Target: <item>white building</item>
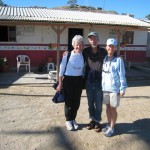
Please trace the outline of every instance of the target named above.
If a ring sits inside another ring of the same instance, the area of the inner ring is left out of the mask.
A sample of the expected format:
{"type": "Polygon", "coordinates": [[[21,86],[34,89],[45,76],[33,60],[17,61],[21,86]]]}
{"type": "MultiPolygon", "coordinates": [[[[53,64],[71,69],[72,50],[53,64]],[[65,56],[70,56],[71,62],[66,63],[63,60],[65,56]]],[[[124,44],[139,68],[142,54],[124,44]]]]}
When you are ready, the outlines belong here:
{"type": "Polygon", "coordinates": [[[142,62],[146,61],[147,37],[147,32],[150,28],[150,24],[126,15],[106,14],[100,13],[86,12],[80,11],[58,10],[51,9],[45,8],[35,8],[13,7],[2,7],[1,5],[0,10],[0,56],[2,57],[6,56],[8,59],[12,67],[16,67],[16,56],[19,54],[26,54],[30,57],[31,61],[31,67],[37,67],[41,64],[46,64],[48,57],[52,57],[55,63],[59,64],[60,54],[58,54],[66,50],[71,50],[71,41],[73,36],[79,34],[83,35],[85,38],[85,46],[88,46],[87,36],[90,31],[94,31],[98,32],[101,46],[105,47],[105,45],[107,38],[112,37],[117,38],[119,43],[118,50],[121,54],[125,55],[126,59],[132,62],[142,62]]]}

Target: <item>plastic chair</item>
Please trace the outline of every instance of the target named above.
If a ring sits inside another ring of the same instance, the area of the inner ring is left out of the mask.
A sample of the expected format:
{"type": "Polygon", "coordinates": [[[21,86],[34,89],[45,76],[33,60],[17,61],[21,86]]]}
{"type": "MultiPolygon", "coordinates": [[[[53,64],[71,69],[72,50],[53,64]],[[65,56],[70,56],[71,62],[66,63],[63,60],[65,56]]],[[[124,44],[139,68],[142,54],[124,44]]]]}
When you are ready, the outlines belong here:
{"type": "Polygon", "coordinates": [[[27,70],[27,66],[29,70],[29,74],[30,72],[30,58],[26,55],[19,55],[16,57],[17,61],[17,73],[19,73],[19,70],[20,66],[26,66],[26,72],[27,70]]]}
{"type": "Polygon", "coordinates": [[[55,70],[54,69],[54,63],[47,63],[47,72],[55,70]]]}
{"type": "Polygon", "coordinates": [[[57,76],[57,71],[55,70],[51,70],[53,71],[49,71],[48,78],[51,80],[56,80],[57,76]]]}

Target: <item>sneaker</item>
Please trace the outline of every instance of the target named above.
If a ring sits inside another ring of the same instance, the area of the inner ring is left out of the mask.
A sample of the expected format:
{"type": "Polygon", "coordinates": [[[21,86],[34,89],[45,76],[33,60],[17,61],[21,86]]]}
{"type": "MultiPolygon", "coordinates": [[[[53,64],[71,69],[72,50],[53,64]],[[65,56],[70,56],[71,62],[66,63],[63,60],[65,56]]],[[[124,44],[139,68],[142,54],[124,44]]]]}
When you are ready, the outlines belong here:
{"type": "Polygon", "coordinates": [[[66,121],[66,124],[65,122],[67,130],[71,131],[72,130],[74,129],[72,123],[72,121],[66,121]]]}
{"type": "Polygon", "coordinates": [[[102,130],[102,132],[106,132],[108,130],[109,126],[109,124],[107,124],[102,130]]]}
{"type": "Polygon", "coordinates": [[[75,120],[73,120],[72,123],[74,127],[74,128],[76,131],[79,127],[75,120]]]}
{"type": "Polygon", "coordinates": [[[114,129],[113,129],[109,127],[105,133],[103,134],[107,137],[111,137],[114,133],[114,129]]]}
{"type": "Polygon", "coordinates": [[[95,128],[95,121],[93,120],[92,119],[88,125],[87,123],[87,129],[90,130],[95,128]]]}

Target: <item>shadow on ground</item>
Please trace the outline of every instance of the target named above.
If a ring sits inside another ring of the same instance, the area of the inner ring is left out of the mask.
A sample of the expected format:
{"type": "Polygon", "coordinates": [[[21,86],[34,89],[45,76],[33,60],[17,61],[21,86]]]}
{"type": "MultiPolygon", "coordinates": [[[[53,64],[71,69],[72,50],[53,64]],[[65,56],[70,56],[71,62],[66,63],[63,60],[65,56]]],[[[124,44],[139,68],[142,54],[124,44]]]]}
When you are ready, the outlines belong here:
{"type": "Polygon", "coordinates": [[[6,88],[12,85],[20,85],[24,84],[22,85],[31,84],[41,84],[46,83],[46,84],[50,83],[49,79],[48,78],[48,73],[46,72],[41,72],[43,73],[37,72],[32,73],[22,72],[18,73],[14,72],[8,72],[4,73],[0,73],[0,88],[2,85],[5,89],[6,88]]]}
{"type": "Polygon", "coordinates": [[[128,80],[127,78],[127,83],[128,87],[135,87],[146,86],[150,86],[150,79],[149,79],[145,80],[147,79],[137,80],[139,79],[133,80],[128,80]]]}
{"type": "Polygon", "coordinates": [[[137,120],[132,123],[117,123],[115,128],[116,130],[116,132],[114,136],[123,135],[123,134],[125,135],[123,139],[122,137],[117,144],[117,142],[113,144],[111,144],[109,148],[112,149],[118,149],[118,146],[121,149],[128,149],[133,150],[131,149],[141,150],[139,149],[148,150],[150,149],[150,119],[148,118],[144,118],[146,119],[141,119],[137,120]],[[129,135],[131,136],[128,136],[129,135]]]}
{"type": "Polygon", "coordinates": [[[149,73],[148,73],[134,69],[128,69],[130,70],[126,70],[126,75],[128,87],[133,87],[146,86],[150,86],[150,77],[149,73]]]}
{"type": "Polygon", "coordinates": [[[150,140],[150,134],[147,134],[148,132],[150,133],[150,119],[148,118],[143,118],[145,119],[140,119],[135,121],[132,123],[117,123],[116,126],[117,131],[117,135],[122,134],[137,134],[137,135],[142,132],[146,132],[147,135],[148,138],[149,136],[149,142],[150,140]]]}
{"type": "Polygon", "coordinates": [[[66,133],[65,133],[63,128],[57,127],[51,127],[51,128],[45,131],[37,130],[29,130],[7,131],[3,131],[0,133],[5,134],[6,134],[10,136],[13,135],[11,136],[17,135],[17,136],[19,135],[24,136],[22,135],[27,136],[28,134],[30,138],[31,135],[37,136],[36,135],[38,136],[43,135],[41,136],[46,135],[50,136],[49,137],[49,141],[45,143],[40,143],[38,147],[36,148],[38,149],[42,149],[46,150],[53,149],[70,150],[74,150],[75,149],[74,146],[73,142],[70,139],[66,133]]]}
{"type": "MultiPolygon", "coordinates": [[[[48,84],[50,83],[48,79],[47,72],[41,72],[43,73],[38,72],[30,73],[30,74],[25,72],[21,72],[18,74],[15,72],[9,72],[5,73],[0,73],[0,87],[5,85],[5,87],[8,87],[12,85],[15,85],[20,84],[18,85],[25,84],[37,84],[41,82],[42,84],[44,83],[48,84]]],[[[150,78],[149,73],[147,73],[134,69],[131,68],[126,70],[126,75],[128,86],[129,87],[146,86],[150,86],[150,78]]]]}
{"type": "Polygon", "coordinates": [[[144,99],[142,98],[146,99],[150,99],[150,96],[126,96],[126,95],[122,98],[131,99],[137,99],[135,100],[140,99],[144,99]]]}
{"type": "MultiPolygon", "coordinates": [[[[109,149],[109,147],[112,149],[114,149],[118,147],[125,149],[140,149],[142,145],[142,149],[147,150],[149,150],[150,144],[150,119],[148,118],[144,118],[146,119],[141,119],[137,120],[132,123],[120,123],[116,124],[116,134],[113,136],[124,135],[122,134],[127,135],[126,138],[119,138],[118,142],[114,141],[114,143],[109,145],[105,148],[109,149]]],[[[24,136],[31,135],[38,135],[38,136],[42,135],[46,135],[50,136],[49,140],[51,140],[45,144],[41,143],[41,144],[38,148],[46,150],[53,147],[53,148],[65,150],[71,150],[75,149],[74,144],[73,145],[73,139],[70,138],[63,128],[59,127],[50,127],[49,129],[45,131],[37,130],[27,130],[7,131],[2,131],[1,134],[14,135],[26,135],[24,136]]],[[[80,124],[80,130],[82,130],[82,128],[85,128],[85,124],[80,124]]],[[[74,142],[78,142],[77,139],[74,142]]]]}

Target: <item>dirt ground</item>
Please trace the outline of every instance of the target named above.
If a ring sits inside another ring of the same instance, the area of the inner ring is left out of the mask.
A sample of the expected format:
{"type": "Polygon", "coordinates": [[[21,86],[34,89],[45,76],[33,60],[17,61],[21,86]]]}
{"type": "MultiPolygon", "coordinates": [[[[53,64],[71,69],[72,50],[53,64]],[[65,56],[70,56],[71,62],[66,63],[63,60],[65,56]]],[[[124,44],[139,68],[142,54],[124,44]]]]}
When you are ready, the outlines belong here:
{"type": "MultiPolygon", "coordinates": [[[[121,103],[118,109],[118,118],[114,136],[109,138],[104,136],[102,132],[97,133],[93,130],[87,130],[85,125],[89,122],[88,113],[87,98],[84,90],[82,96],[81,103],[76,120],[79,124],[80,127],[78,131],[67,131],[65,127],[64,104],[55,104],[51,101],[52,97],[55,92],[51,84],[46,83],[30,84],[18,84],[9,86],[7,85],[1,85],[0,88],[0,150],[111,150],[150,150],[150,86],[145,86],[143,81],[135,81],[131,83],[126,92],[126,95],[121,99],[121,103]],[[138,82],[139,86],[132,86],[137,84],[138,82]]],[[[105,107],[103,105],[102,124],[106,123],[105,107]]]]}

